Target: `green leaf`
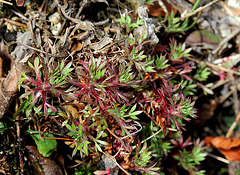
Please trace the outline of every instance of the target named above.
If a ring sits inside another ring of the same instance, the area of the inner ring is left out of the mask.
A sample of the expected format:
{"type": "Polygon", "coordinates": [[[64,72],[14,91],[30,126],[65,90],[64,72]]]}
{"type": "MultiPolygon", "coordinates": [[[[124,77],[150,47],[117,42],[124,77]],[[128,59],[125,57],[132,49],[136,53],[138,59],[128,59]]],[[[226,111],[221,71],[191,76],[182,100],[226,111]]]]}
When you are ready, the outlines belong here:
{"type": "Polygon", "coordinates": [[[139,118],[137,117],[133,115],[134,116],[131,115],[129,116],[133,119],[137,119],[136,120],[139,118]]]}
{"type": "Polygon", "coordinates": [[[100,140],[95,140],[99,143],[107,146],[109,144],[107,142],[100,140]]]}
{"type": "Polygon", "coordinates": [[[5,129],[6,131],[6,128],[3,122],[0,122],[0,133],[4,131],[5,129]]]}
{"type": "Polygon", "coordinates": [[[13,117],[15,118],[17,114],[21,113],[20,112],[28,107],[32,100],[31,96],[32,97],[31,95],[30,98],[22,103],[20,105],[16,112],[15,112],[13,117]]]}
{"type": "MultiPolygon", "coordinates": [[[[34,140],[37,146],[39,153],[43,155],[41,156],[47,157],[51,156],[52,153],[56,150],[57,146],[57,141],[54,139],[49,139],[42,137],[41,138],[38,131],[32,131],[28,130],[28,131],[31,135],[31,136],[34,140]]],[[[53,134],[47,133],[42,134],[46,137],[54,138],[53,134]]]]}
{"type": "Polygon", "coordinates": [[[134,116],[138,115],[142,113],[142,111],[136,111],[130,114],[131,116],[134,115],[134,116]]]}
{"type": "Polygon", "coordinates": [[[126,20],[127,24],[131,24],[131,20],[132,21],[130,17],[128,16],[127,15],[126,20]]]}
{"type": "Polygon", "coordinates": [[[33,69],[35,69],[31,62],[28,61],[29,68],[30,67],[33,69]]]}
{"type": "Polygon", "coordinates": [[[140,26],[136,23],[132,23],[134,24],[131,24],[131,27],[136,28],[140,26]]]}
{"type": "Polygon", "coordinates": [[[114,109],[113,109],[106,110],[110,113],[114,113],[118,112],[114,109]]]}
{"type": "Polygon", "coordinates": [[[73,70],[74,69],[70,69],[70,68],[72,64],[70,61],[64,68],[62,71],[63,76],[64,75],[67,75],[69,72],[73,70]]]}
{"type": "Polygon", "coordinates": [[[136,106],[138,104],[135,104],[131,109],[129,112],[131,114],[134,110],[135,112],[136,106]]]}
{"type": "Polygon", "coordinates": [[[102,151],[102,150],[100,146],[95,142],[95,145],[96,149],[100,151],[101,153],[102,151]]]}

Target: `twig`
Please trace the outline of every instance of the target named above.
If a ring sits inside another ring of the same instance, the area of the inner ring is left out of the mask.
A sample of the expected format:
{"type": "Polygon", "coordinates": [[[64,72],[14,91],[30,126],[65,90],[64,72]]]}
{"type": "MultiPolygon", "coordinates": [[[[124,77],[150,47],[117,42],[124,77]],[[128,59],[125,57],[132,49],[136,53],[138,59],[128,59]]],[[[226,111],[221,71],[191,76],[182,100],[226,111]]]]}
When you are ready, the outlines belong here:
{"type": "Polygon", "coordinates": [[[108,18],[105,20],[97,22],[93,22],[93,23],[95,26],[102,25],[103,25],[109,22],[109,18],[108,18]]]}
{"type": "Polygon", "coordinates": [[[102,152],[102,153],[113,161],[125,174],[130,175],[127,171],[120,166],[112,157],[104,152],[102,152]]]}
{"type": "Polygon", "coordinates": [[[87,0],[83,0],[83,1],[78,11],[76,16],[74,17],[77,19],[78,19],[83,9],[86,5],[88,1],[87,0]]]}
{"type": "Polygon", "coordinates": [[[109,48],[118,43],[126,40],[127,39],[122,39],[118,40],[114,42],[113,43],[108,45],[101,49],[97,51],[98,53],[109,48]]]}
{"type": "Polygon", "coordinates": [[[43,53],[53,57],[57,57],[57,56],[46,52],[41,50],[27,45],[19,42],[12,42],[8,43],[8,45],[17,44],[27,47],[30,49],[43,53]]]}
{"type": "Polygon", "coordinates": [[[235,79],[233,82],[233,90],[232,88],[233,92],[233,99],[234,107],[235,115],[237,116],[239,112],[239,102],[238,95],[237,82],[235,79]]]}
{"type": "Polygon", "coordinates": [[[234,129],[237,125],[240,118],[240,113],[239,113],[236,118],[235,120],[229,129],[226,135],[226,138],[230,138],[232,134],[234,129]]]}
{"type": "Polygon", "coordinates": [[[208,7],[217,2],[219,0],[215,0],[211,2],[202,7],[200,7],[194,11],[187,14],[183,17],[179,18],[182,20],[186,20],[185,19],[190,17],[198,13],[208,7]]]}
{"type": "MultiPolygon", "coordinates": [[[[21,142],[22,138],[21,140],[20,133],[20,121],[19,120],[20,118],[18,114],[16,117],[16,120],[19,122],[16,122],[16,130],[17,138],[18,142],[21,142]]],[[[24,173],[24,167],[22,156],[23,158],[22,154],[21,150],[20,152],[19,150],[19,162],[21,170],[21,174],[23,175],[24,173]]],[[[16,101],[16,102],[15,110],[16,112],[19,107],[17,102],[17,98],[16,101]]]]}
{"type": "Polygon", "coordinates": [[[213,85],[210,89],[213,90],[221,86],[226,84],[232,80],[228,78],[229,79],[220,79],[217,83],[213,85]]]}
{"type": "Polygon", "coordinates": [[[71,17],[67,15],[60,4],[58,0],[55,0],[55,1],[57,4],[63,15],[68,19],[76,23],[81,23],[82,21],[78,19],[74,18],[71,17]]]}
{"type": "Polygon", "coordinates": [[[26,21],[28,21],[28,18],[22,14],[12,9],[9,10],[12,12],[26,21]]]}
{"type": "Polygon", "coordinates": [[[235,120],[228,131],[228,133],[226,135],[227,138],[230,138],[232,135],[235,128],[238,123],[240,118],[239,107],[239,103],[237,91],[237,81],[233,81],[233,99],[234,107],[235,115],[237,116],[235,120]]]}
{"type": "Polygon", "coordinates": [[[206,64],[206,65],[215,69],[222,70],[222,71],[238,75],[240,75],[240,72],[225,68],[226,67],[222,67],[208,62],[202,61],[197,60],[193,58],[188,57],[186,58],[190,60],[198,63],[201,64],[201,63],[206,64]]]}
{"type": "Polygon", "coordinates": [[[154,120],[143,108],[143,111],[154,123],[158,126],[157,122],[154,120]]]}
{"type": "Polygon", "coordinates": [[[29,27],[25,24],[20,23],[20,22],[15,21],[5,18],[3,18],[5,21],[11,24],[25,28],[27,28],[29,27]]]}
{"type": "Polygon", "coordinates": [[[212,157],[218,160],[227,164],[231,163],[230,162],[230,161],[221,157],[214,155],[210,153],[208,153],[208,156],[212,157]]]}
{"type": "Polygon", "coordinates": [[[109,132],[111,134],[116,138],[118,139],[128,152],[129,152],[131,151],[127,148],[122,139],[117,136],[104,124],[104,125],[109,132]]]}
{"type": "Polygon", "coordinates": [[[213,50],[212,53],[215,54],[220,50],[222,46],[234,37],[240,32],[240,28],[239,28],[234,31],[228,36],[221,41],[216,49],[213,50]]]}
{"type": "MultiPolygon", "coordinates": [[[[144,142],[145,142],[158,134],[163,131],[162,127],[161,129],[152,135],[150,136],[146,139],[141,142],[142,145],[144,142]]],[[[138,144],[134,146],[131,148],[134,149],[138,146],[138,144]]]]}
{"type": "Polygon", "coordinates": [[[1,3],[4,3],[9,5],[13,5],[13,3],[3,0],[0,0],[1,3]]]}
{"type": "Polygon", "coordinates": [[[163,131],[162,127],[161,129],[146,139],[141,142],[142,143],[143,143],[150,139],[156,135],[163,131]]]}
{"type": "Polygon", "coordinates": [[[220,104],[222,104],[227,98],[233,94],[234,90],[229,91],[225,96],[224,94],[224,98],[223,96],[219,101],[220,104]]]}

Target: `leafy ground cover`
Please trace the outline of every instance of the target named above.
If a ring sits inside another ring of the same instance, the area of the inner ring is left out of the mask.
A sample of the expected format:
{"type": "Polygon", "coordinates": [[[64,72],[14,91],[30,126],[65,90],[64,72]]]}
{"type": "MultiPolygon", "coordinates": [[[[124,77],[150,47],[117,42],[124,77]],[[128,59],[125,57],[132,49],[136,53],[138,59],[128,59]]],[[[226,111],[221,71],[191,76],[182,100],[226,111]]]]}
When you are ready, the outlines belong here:
{"type": "Polygon", "coordinates": [[[235,174],[239,172],[239,134],[237,125],[239,118],[239,49],[239,26],[231,20],[239,21],[239,12],[222,2],[208,3],[184,1],[180,4],[173,1],[136,0],[132,1],[68,1],[64,0],[24,1],[17,0],[13,2],[3,1],[1,8],[1,56],[0,133],[0,172],[4,174],[116,174],[235,174]],[[227,20],[228,26],[223,27],[227,20]]]}

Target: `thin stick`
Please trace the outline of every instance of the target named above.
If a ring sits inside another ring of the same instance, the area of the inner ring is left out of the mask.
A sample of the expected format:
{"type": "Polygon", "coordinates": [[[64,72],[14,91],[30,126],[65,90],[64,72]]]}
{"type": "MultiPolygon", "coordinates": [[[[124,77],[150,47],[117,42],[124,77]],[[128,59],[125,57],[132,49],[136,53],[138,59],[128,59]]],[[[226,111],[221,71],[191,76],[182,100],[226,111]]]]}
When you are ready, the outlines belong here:
{"type": "Polygon", "coordinates": [[[230,161],[221,157],[214,155],[210,153],[208,153],[208,156],[212,157],[218,160],[227,164],[231,163],[230,162],[230,161]]]}
{"type": "Polygon", "coordinates": [[[154,123],[158,126],[157,122],[154,120],[143,108],[143,111],[154,123]]]}
{"type": "Polygon", "coordinates": [[[20,27],[27,28],[29,27],[25,24],[15,21],[5,18],[3,18],[5,21],[9,23],[20,27]]]}
{"type": "Polygon", "coordinates": [[[113,161],[125,174],[130,175],[127,171],[120,166],[112,157],[104,152],[102,152],[102,153],[113,161]]]}
{"type": "Polygon", "coordinates": [[[142,143],[143,143],[150,139],[156,135],[163,131],[162,127],[161,129],[146,139],[141,142],[142,143]]]}
{"type": "Polygon", "coordinates": [[[4,3],[9,5],[13,5],[13,3],[3,0],[0,0],[1,3],[4,3]]]}
{"type": "Polygon", "coordinates": [[[129,152],[131,151],[127,148],[122,139],[117,136],[104,124],[104,125],[109,132],[111,134],[116,138],[118,139],[128,152],[129,152]]]}
{"type": "Polygon", "coordinates": [[[202,63],[207,65],[208,66],[216,69],[221,70],[225,72],[232,73],[233,74],[240,75],[240,72],[225,68],[226,67],[222,67],[208,62],[196,60],[196,59],[188,57],[187,59],[191,60],[192,61],[196,62],[200,64],[202,63]]]}
{"type": "Polygon", "coordinates": [[[229,129],[226,135],[226,138],[230,138],[232,134],[234,129],[238,123],[238,122],[240,118],[240,113],[239,113],[236,118],[235,120],[229,129]]]}
{"type": "MultiPolygon", "coordinates": [[[[161,129],[152,135],[150,136],[146,139],[141,142],[142,145],[144,142],[145,142],[158,134],[163,131],[162,127],[161,129]]],[[[134,149],[138,146],[138,144],[134,146],[131,148],[134,149]]]]}
{"type": "Polygon", "coordinates": [[[58,57],[55,55],[53,55],[44,51],[41,50],[27,45],[19,42],[11,42],[9,43],[8,44],[8,45],[17,44],[27,47],[30,49],[43,53],[53,57],[58,57]]]}
{"type": "Polygon", "coordinates": [[[239,28],[234,31],[228,36],[221,41],[216,49],[213,50],[212,53],[215,54],[220,50],[222,46],[234,37],[239,34],[240,30],[240,28],[239,28]]]}
{"type": "Polygon", "coordinates": [[[211,2],[202,7],[200,7],[194,11],[189,13],[184,16],[185,17],[180,18],[181,20],[185,20],[185,19],[190,17],[198,13],[208,7],[217,2],[219,0],[215,0],[211,2]]]}

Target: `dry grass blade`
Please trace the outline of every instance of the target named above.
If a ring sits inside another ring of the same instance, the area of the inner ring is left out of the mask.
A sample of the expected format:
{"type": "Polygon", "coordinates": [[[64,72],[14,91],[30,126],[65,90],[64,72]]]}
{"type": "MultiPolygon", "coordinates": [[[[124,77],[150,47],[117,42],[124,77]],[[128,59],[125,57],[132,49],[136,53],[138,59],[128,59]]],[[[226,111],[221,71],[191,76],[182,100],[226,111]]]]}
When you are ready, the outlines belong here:
{"type": "Polygon", "coordinates": [[[0,1],[2,3],[4,3],[9,5],[13,5],[13,3],[7,1],[1,0],[0,1]]]}
{"type": "Polygon", "coordinates": [[[186,19],[202,11],[206,8],[217,2],[219,0],[215,0],[211,2],[210,2],[204,6],[202,7],[200,7],[194,11],[189,13],[184,16],[185,17],[179,18],[182,20],[186,19]]]}

